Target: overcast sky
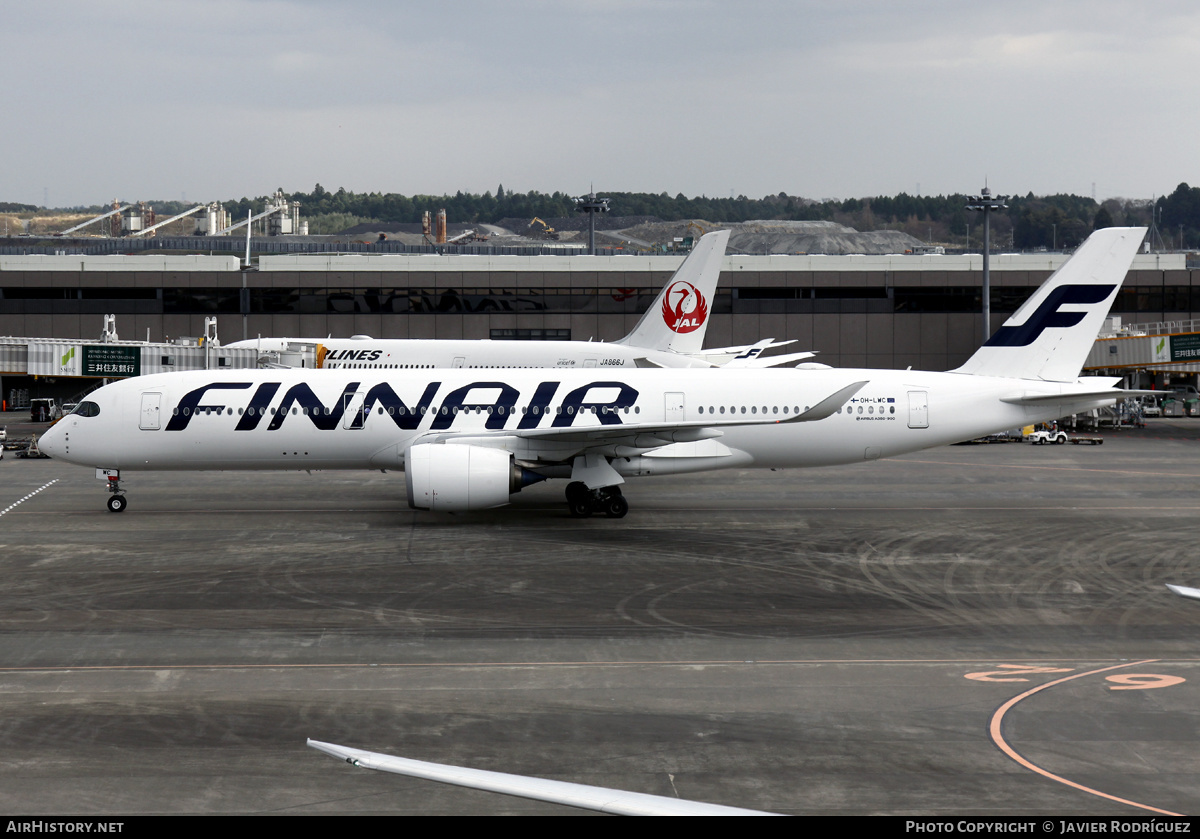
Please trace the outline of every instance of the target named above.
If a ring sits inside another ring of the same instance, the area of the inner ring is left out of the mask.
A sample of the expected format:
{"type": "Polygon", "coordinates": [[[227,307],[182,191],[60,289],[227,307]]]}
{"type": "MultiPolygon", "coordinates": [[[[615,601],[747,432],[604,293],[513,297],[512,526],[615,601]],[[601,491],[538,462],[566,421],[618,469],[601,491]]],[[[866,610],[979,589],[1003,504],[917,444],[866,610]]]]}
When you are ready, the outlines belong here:
{"type": "Polygon", "coordinates": [[[421,194],[509,190],[642,191],[717,196],[785,193],[815,198],[975,191],[987,180],[995,192],[1148,198],[1200,180],[1200,4],[1187,0],[1140,4],[1115,0],[997,0],[986,5],[955,0],[840,0],[829,2],[662,0],[474,0],[403,2],[288,0],[2,0],[5,80],[0,87],[0,201],[68,206],[137,199],[223,200],[312,187],[421,194]]]}

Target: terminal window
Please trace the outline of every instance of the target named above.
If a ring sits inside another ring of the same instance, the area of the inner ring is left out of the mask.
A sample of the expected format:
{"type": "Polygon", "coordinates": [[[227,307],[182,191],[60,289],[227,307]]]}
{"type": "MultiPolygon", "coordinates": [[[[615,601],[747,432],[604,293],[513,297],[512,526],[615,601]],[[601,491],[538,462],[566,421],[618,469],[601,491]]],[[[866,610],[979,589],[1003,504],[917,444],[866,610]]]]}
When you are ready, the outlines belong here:
{"type": "Polygon", "coordinates": [[[517,329],[499,328],[490,330],[490,339],[496,340],[571,341],[571,329],[547,329],[539,328],[517,329]]]}

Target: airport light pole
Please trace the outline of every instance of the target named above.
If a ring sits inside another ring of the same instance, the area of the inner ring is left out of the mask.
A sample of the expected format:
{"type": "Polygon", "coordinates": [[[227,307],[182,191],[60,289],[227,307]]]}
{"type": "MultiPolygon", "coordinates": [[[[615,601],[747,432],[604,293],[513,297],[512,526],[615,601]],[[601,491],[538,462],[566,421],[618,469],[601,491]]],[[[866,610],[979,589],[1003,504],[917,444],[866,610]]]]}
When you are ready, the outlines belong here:
{"type": "Polygon", "coordinates": [[[969,211],[981,211],[984,215],[983,280],[982,299],[982,337],[985,343],[990,337],[990,277],[989,264],[990,242],[990,213],[995,210],[1006,209],[1008,205],[1004,202],[1008,196],[992,196],[989,188],[985,186],[981,191],[981,195],[969,196],[965,209],[969,211]]]}
{"type": "Polygon", "coordinates": [[[609,212],[609,198],[598,198],[593,191],[586,196],[572,199],[576,206],[576,211],[587,213],[589,218],[589,255],[595,255],[595,215],[599,212],[609,212]]]}

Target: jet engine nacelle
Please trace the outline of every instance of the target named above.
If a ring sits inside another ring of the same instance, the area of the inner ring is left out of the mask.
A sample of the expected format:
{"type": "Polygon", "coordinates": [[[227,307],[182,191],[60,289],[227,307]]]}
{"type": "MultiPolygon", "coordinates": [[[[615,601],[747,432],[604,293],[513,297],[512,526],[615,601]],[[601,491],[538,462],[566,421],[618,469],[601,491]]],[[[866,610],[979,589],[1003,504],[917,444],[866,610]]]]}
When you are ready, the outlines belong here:
{"type": "Polygon", "coordinates": [[[410,507],[443,512],[487,509],[509,504],[509,496],[524,487],[545,478],[515,464],[512,454],[504,450],[465,444],[417,444],[408,449],[405,456],[405,473],[410,507]]]}

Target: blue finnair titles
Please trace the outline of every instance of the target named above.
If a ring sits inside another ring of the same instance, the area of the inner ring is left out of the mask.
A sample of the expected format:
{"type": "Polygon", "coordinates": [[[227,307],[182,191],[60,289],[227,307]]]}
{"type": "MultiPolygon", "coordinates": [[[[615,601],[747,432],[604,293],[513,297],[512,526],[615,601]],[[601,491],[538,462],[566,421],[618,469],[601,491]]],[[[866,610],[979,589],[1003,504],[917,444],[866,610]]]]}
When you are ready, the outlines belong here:
{"type": "Polygon", "coordinates": [[[425,415],[431,415],[430,430],[449,430],[459,414],[486,414],[485,428],[490,431],[503,430],[511,421],[516,429],[533,429],[542,425],[555,428],[570,427],[582,414],[592,414],[601,425],[621,425],[620,412],[634,406],[639,395],[634,388],[620,381],[594,381],[573,389],[557,398],[554,418],[546,422],[561,382],[539,382],[523,407],[520,421],[515,420],[521,395],[516,388],[502,381],[471,381],[440,396],[442,382],[428,382],[420,395],[405,401],[387,381],[364,385],[360,380],[345,383],[340,394],[326,404],[306,381],[292,385],[275,401],[283,382],[208,382],[184,394],[174,406],[158,403],[170,416],[164,430],[181,433],[198,416],[234,417],[235,410],[231,403],[245,401],[231,398],[228,392],[254,389],[246,406],[237,406],[235,432],[258,430],[267,416],[266,431],[280,431],[291,416],[293,424],[309,422],[315,430],[361,429],[375,411],[400,430],[416,429],[425,415]]]}
{"type": "Polygon", "coordinates": [[[1113,380],[1077,378],[1098,329],[1144,235],[1144,229],[1112,228],[1096,232],[963,367],[951,372],[832,369],[705,369],[563,370],[377,369],[214,371],[152,375],[124,380],[97,390],[41,438],[41,449],[52,456],[97,468],[108,483],[110,511],[126,509],[120,473],[142,470],[403,469],[409,505],[430,510],[473,510],[502,506],[523,486],[546,479],[570,479],[565,493],[571,515],[624,516],[629,507],[620,488],[627,478],[751,467],[778,468],[851,464],[939,446],[1112,403],[1126,395],[1113,380]]]}

